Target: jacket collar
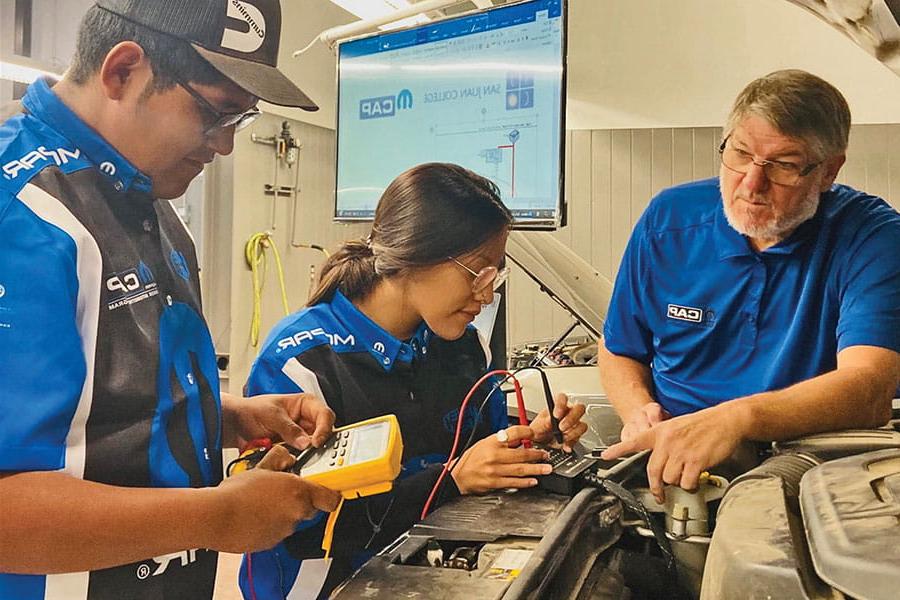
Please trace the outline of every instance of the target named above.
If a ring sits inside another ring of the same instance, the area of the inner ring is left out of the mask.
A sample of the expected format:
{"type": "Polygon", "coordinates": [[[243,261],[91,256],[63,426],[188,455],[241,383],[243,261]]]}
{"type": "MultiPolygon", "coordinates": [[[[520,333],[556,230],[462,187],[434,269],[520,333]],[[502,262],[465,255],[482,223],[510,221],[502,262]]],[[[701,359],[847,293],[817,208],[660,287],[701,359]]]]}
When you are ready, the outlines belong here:
{"type": "Polygon", "coordinates": [[[51,89],[52,80],[44,77],[34,82],[28,89],[22,101],[23,105],[30,115],[41,121],[73,143],[97,168],[111,183],[113,188],[120,193],[133,190],[150,194],[152,186],[151,179],[142,173],[92,128],[79,118],[51,89]]]}
{"type": "Polygon", "coordinates": [[[421,357],[427,354],[427,344],[434,335],[423,322],[409,341],[401,341],[370,319],[339,291],[336,291],[330,304],[335,315],[382,367],[387,372],[391,371],[396,363],[410,364],[415,357],[421,357]]]}

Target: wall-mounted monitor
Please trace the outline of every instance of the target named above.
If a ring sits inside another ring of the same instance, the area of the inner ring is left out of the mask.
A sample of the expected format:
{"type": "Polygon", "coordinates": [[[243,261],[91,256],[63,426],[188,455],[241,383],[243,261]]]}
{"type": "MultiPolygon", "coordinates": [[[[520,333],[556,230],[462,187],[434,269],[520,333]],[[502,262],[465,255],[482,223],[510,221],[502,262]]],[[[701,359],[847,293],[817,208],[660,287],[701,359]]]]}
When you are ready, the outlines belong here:
{"type": "Polygon", "coordinates": [[[514,214],[517,227],[551,229],[565,223],[563,156],[565,104],[565,0],[530,0],[399,31],[379,34],[342,43],[339,48],[338,77],[337,173],[335,215],[336,220],[371,220],[381,192],[397,174],[416,164],[435,161],[457,163],[493,180],[499,187],[503,200],[514,214]]]}

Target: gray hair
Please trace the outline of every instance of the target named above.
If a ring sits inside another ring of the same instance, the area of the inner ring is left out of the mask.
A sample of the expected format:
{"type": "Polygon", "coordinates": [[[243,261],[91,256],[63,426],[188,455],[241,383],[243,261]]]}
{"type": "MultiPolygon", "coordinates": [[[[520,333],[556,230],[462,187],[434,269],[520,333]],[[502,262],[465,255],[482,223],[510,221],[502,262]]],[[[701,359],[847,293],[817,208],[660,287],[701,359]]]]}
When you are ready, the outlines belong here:
{"type": "Polygon", "coordinates": [[[730,136],[737,125],[747,116],[754,115],[763,118],[784,134],[804,141],[816,161],[844,154],[847,148],[851,118],[849,107],[841,92],[823,79],[802,70],[790,69],[776,71],[753,81],[744,88],[735,100],[724,130],[725,137],[730,136]]]}

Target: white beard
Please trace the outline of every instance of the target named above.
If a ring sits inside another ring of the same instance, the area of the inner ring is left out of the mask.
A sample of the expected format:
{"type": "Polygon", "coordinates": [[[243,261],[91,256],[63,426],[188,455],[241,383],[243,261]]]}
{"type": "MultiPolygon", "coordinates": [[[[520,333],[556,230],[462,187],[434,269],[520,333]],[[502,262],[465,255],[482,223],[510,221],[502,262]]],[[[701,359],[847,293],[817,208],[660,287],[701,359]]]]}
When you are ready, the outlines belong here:
{"type": "Polygon", "coordinates": [[[723,202],[724,211],[728,224],[739,233],[750,238],[778,242],[786,238],[800,225],[814,216],[818,208],[820,200],[820,194],[817,186],[813,186],[806,197],[802,201],[791,213],[774,217],[763,223],[752,223],[749,218],[742,218],[735,214],[732,203],[723,202]]]}

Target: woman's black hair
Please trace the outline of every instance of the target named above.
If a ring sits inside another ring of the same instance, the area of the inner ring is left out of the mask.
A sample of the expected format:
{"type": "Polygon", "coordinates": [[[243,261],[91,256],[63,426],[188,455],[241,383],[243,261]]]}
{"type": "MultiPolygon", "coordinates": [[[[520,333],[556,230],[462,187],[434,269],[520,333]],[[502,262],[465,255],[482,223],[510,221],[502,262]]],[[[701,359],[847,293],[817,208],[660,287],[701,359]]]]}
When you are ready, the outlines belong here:
{"type": "Polygon", "coordinates": [[[414,167],[397,176],[384,191],[377,206],[371,234],[368,239],[347,242],[325,262],[317,287],[310,295],[308,305],[329,301],[337,289],[350,299],[360,299],[369,294],[380,279],[395,276],[415,268],[431,266],[473,251],[512,225],[512,214],[502,202],[497,186],[489,180],[458,165],[446,163],[426,163],[414,167]]]}

